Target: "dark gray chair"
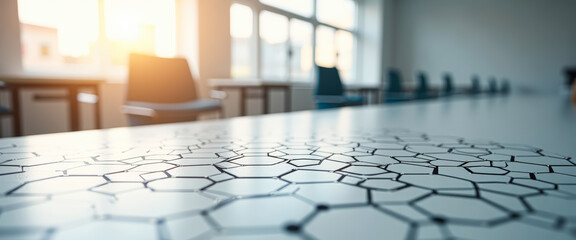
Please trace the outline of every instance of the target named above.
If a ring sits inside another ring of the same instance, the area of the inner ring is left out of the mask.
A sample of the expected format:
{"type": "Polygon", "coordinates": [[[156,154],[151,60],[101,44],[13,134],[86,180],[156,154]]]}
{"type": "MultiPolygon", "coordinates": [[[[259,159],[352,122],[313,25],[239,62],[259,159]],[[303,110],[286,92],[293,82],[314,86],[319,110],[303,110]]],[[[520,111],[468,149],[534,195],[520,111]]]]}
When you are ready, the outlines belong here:
{"type": "Polygon", "coordinates": [[[409,101],[414,99],[414,95],[410,93],[405,92],[402,86],[402,81],[403,83],[402,77],[399,70],[392,68],[388,70],[387,79],[387,85],[384,94],[383,98],[385,103],[396,103],[409,101]]]}
{"type": "Polygon", "coordinates": [[[453,95],[454,91],[453,76],[449,73],[445,73],[443,76],[443,82],[444,82],[442,90],[442,95],[447,96],[453,95]]]}
{"type": "Polygon", "coordinates": [[[316,66],[316,82],[314,94],[316,104],[318,109],[322,109],[342,107],[347,106],[355,106],[362,105],[364,100],[361,96],[345,96],[345,90],[343,85],[337,68],[334,67],[330,68],[316,66]]]}
{"type": "Polygon", "coordinates": [[[414,92],[414,95],[415,99],[424,100],[429,99],[433,99],[438,97],[438,93],[437,92],[433,92],[429,85],[428,76],[423,72],[418,72],[417,77],[416,75],[418,84],[414,92]]]}
{"type": "Polygon", "coordinates": [[[481,88],[479,76],[475,75],[473,75],[471,81],[471,86],[469,90],[469,93],[472,94],[477,94],[481,93],[481,88]]]}
{"type": "Polygon", "coordinates": [[[200,114],[211,112],[217,112],[221,115],[222,109],[220,101],[209,99],[199,99],[194,80],[190,71],[188,63],[185,58],[162,58],[153,56],[137,54],[131,54],[130,56],[128,81],[126,102],[122,109],[123,113],[127,114],[130,125],[142,125],[189,121],[195,121],[200,114]]]}

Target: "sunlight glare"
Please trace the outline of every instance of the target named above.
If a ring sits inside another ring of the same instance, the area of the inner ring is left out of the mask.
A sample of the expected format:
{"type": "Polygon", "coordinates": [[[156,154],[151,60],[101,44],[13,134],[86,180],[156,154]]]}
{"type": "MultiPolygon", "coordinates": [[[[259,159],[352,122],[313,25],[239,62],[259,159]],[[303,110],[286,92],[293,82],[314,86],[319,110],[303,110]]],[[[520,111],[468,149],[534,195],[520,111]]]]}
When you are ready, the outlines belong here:
{"type": "Polygon", "coordinates": [[[252,20],[253,16],[251,8],[247,6],[235,3],[230,7],[230,33],[233,38],[251,38],[253,30],[252,24],[252,20]]]}
{"type": "Polygon", "coordinates": [[[286,42],[288,38],[288,32],[283,30],[288,28],[288,19],[284,16],[266,11],[262,11],[260,15],[260,36],[262,40],[271,45],[286,42]]]}
{"type": "Polygon", "coordinates": [[[98,38],[98,5],[97,0],[85,0],[81,1],[73,0],[53,0],[49,1],[41,0],[18,0],[19,12],[19,18],[22,23],[57,29],[58,40],[58,48],[61,54],[76,57],[89,54],[91,46],[95,43],[98,38]]]}

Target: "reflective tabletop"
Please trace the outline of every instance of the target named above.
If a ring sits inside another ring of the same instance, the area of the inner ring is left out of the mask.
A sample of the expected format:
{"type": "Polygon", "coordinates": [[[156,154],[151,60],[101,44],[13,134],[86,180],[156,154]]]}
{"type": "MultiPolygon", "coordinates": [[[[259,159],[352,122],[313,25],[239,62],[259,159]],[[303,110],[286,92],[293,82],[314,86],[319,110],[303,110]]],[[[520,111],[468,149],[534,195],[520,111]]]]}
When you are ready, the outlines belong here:
{"type": "Polygon", "coordinates": [[[0,239],[575,239],[576,233],[576,107],[567,100],[552,96],[495,96],[472,98],[450,98],[434,101],[276,114],[211,121],[89,131],[0,139],[0,239]]]}

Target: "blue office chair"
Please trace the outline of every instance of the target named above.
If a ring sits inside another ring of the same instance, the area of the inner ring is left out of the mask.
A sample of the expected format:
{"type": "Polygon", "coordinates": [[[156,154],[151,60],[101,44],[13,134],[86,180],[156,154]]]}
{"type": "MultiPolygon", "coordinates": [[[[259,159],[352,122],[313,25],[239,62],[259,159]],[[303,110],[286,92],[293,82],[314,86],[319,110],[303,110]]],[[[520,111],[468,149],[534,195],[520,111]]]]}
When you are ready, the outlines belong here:
{"type": "Polygon", "coordinates": [[[488,82],[488,93],[490,94],[494,94],[498,93],[498,90],[497,81],[495,77],[491,77],[488,82]]]}
{"type": "Polygon", "coordinates": [[[449,73],[445,73],[443,76],[443,80],[444,84],[443,86],[442,93],[444,96],[449,96],[453,94],[454,93],[453,78],[451,74],[449,73]]]}
{"type": "Polygon", "coordinates": [[[395,103],[409,101],[413,99],[413,95],[408,93],[404,92],[402,85],[402,78],[400,72],[396,69],[389,69],[388,74],[386,90],[385,89],[383,98],[385,103],[395,103]]]}
{"type": "Polygon", "coordinates": [[[470,87],[469,93],[472,94],[479,94],[481,91],[480,81],[478,76],[476,75],[474,75],[471,80],[472,82],[471,89],[470,87]]]}
{"type": "Polygon", "coordinates": [[[427,75],[423,72],[419,72],[417,75],[418,84],[414,92],[416,100],[417,99],[429,99],[436,98],[437,94],[436,93],[432,93],[428,83],[429,83],[427,75]]]}
{"type": "Polygon", "coordinates": [[[506,95],[510,93],[510,83],[508,79],[503,79],[501,83],[500,92],[501,94],[506,95]]]}
{"type": "Polygon", "coordinates": [[[317,109],[324,109],[341,107],[348,106],[355,106],[362,105],[364,101],[363,97],[357,96],[345,96],[345,90],[338,72],[337,68],[333,67],[332,68],[328,68],[316,66],[316,84],[314,93],[317,106],[317,109]]]}

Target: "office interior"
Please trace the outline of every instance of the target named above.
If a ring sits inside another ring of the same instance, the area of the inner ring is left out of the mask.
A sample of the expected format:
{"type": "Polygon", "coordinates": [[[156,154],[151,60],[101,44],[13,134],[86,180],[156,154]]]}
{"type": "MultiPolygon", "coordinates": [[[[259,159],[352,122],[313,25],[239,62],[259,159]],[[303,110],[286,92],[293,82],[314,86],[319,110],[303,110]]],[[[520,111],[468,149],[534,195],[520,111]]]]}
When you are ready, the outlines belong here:
{"type": "MultiPolygon", "coordinates": [[[[182,57],[187,59],[200,96],[209,99],[214,93],[211,83],[214,79],[261,80],[290,84],[289,112],[317,109],[314,94],[316,65],[337,66],[345,86],[366,86],[386,89],[389,69],[399,69],[405,89],[417,88],[417,73],[426,73],[431,88],[442,89],[444,74],[451,74],[456,88],[469,89],[473,76],[479,77],[481,89],[489,89],[489,79],[495,79],[499,87],[502,81],[509,83],[510,94],[536,95],[543,94],[564,96],[569,100],[571,92],[566,71],[576,66],[576,33],[574,29],[576,1],[503,0],[473,1],[443,0],[339,0],[338,4],[306,5],[306,1],[293,1],[306,7],[293,9],[288,2],[268,0],[184,0],[139,2],[95,0],[78,3],[74,1],[58,1],[6,0],[0,2],[0,77],[91,79],[105,80],[99,87],[100,128],[129,127],[129,121],[121,110],[126,101],[129,51],[165,57],[182,57]],[[54,13],[60,6],[66,7],[54,13]]],[[[30,135],[70,131],[65,90],[36,88],[21,90],[22,135],[30,135]]],[[[262,105],[272,114],[287,111],[283,92],[271,89],[266,104],[261,98],[247,99],[245,115],[263,115],[262,105]]],[[[223,112],[202,116],[200,120],[240,117],[239,90],[225,90],[222,96],[223,112]]],[[[87,89],[88,100],[81,103],[80,129],[95,129],[94,104],[87,89]]],[[[1,116],[3,137],[13,136],[13,122],[9,115],[1,116]]],[[[382,104],[382,92],[366,96],[366,104],[382,104]]],[[[4,88],[0,93],[0,102],[9,109],[11,105],[10,93],[4,88]]],[[[246,94],[259,95],[261,91],[251,90],[246,94]]]]}

